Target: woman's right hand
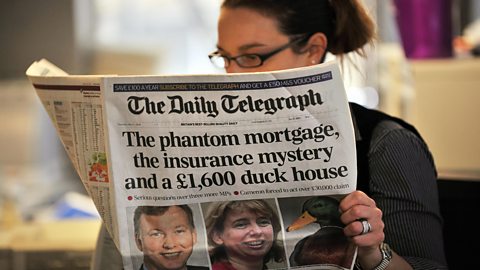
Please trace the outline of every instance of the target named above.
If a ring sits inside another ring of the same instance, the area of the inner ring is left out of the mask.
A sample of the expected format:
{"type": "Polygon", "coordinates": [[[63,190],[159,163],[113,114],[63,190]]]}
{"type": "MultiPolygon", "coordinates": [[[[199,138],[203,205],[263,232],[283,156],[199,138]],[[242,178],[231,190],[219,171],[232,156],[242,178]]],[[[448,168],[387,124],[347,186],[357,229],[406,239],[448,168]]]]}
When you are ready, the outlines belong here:
{"type": "Polygon", "coordinates": [[[351,239],[358,247],[358,262],[366,269],[371,269],[381,263],[382,255],[379,248],[385,237],[384,230],[384,224],[382,220],[382,212],[376,205],[375,201],[363,192],[361,191],[354,191],[348,195],[340,202],[341,220],[345,224],[344,231],[345,235],[351,238],[351,239]],[[364,232],[364,227],[361,220],[366,220],[370,225],[370,232],[364,232]]]}

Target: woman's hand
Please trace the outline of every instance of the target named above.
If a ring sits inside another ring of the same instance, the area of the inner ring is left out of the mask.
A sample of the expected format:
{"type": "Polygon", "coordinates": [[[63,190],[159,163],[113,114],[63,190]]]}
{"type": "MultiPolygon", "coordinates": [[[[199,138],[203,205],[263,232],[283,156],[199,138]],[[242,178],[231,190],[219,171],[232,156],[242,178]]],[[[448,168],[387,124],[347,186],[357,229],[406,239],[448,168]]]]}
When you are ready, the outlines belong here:
{"type": "Polygon", "coordinates": [[[340,202],[341,220],[345,225],[344,231],[346,236],[351,237],[352,241],[358,246],[358,256],[359,261],[362,266],[370,266],[375,267],[381,261],[382,257],[379,247],[385,238],[384,231],[384,224],[382,220],[382,212],[376,205],[375,201],[361,191],[354,191],[348,195],[340,202]],[[362,223],[362,220],[366,220],[370,225],[370,231],[365,233],[362,223]]]}

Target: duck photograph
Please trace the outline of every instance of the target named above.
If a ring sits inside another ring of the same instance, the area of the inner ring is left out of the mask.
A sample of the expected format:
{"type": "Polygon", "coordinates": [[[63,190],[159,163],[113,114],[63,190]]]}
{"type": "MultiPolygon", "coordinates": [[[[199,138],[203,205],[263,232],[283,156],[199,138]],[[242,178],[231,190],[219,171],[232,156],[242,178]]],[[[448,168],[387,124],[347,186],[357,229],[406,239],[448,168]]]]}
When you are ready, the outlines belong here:
{"type": "Polygon", "coordinates": [[[339,203],[339,199],[332,196],[314,196],[312,197],[298,197],[278,199],[279,206],[281,210],[285,227],[285,238],[287,255],[291,267],[300,267],[313,266],[317,269],[351,269],[356,255],[356,248],[354,244],[348,240],[343,231],[344,226],[340,220],[339,203]]]}

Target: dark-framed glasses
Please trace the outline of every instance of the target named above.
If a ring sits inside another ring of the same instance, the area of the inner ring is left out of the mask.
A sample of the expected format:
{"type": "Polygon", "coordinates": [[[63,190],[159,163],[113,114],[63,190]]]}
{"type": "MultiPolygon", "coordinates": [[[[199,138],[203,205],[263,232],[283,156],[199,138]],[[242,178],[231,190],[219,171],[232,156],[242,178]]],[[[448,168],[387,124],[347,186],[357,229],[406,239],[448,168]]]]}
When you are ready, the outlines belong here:
{"type": "Polygon", "coordinates": [[[222,55],[218,50],[208,55],[209,58],[213,65],[219,68],[228,68],[231,62],[232,61],[236,61],[237,65],[243,68],[252,68],[261,66],[267,59],[284,50],[301,41],[305,40],[305,36],[298,38],[292,40],[286,44],[268,53],[262,54],[244,54],[232,57],[226,55],[222,55]]]}

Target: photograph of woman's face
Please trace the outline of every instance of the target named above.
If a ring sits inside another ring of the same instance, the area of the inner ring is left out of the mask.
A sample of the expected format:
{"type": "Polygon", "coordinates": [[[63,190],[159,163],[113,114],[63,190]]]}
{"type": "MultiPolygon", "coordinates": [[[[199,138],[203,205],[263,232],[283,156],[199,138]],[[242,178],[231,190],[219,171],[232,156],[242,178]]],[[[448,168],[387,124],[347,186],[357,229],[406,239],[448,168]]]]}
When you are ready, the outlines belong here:
{"type": "Polygon", "coordinates": [[[271,248],[274,240],[274,232],[271,220],[267,217],[249,210],[231,210],[226,217],[223,226],[223,232],[216,232],[213,239],[217,245],[224,245],[229,257],[236,257],[246,259],[251,259],[265,256],[271,248]]]}

